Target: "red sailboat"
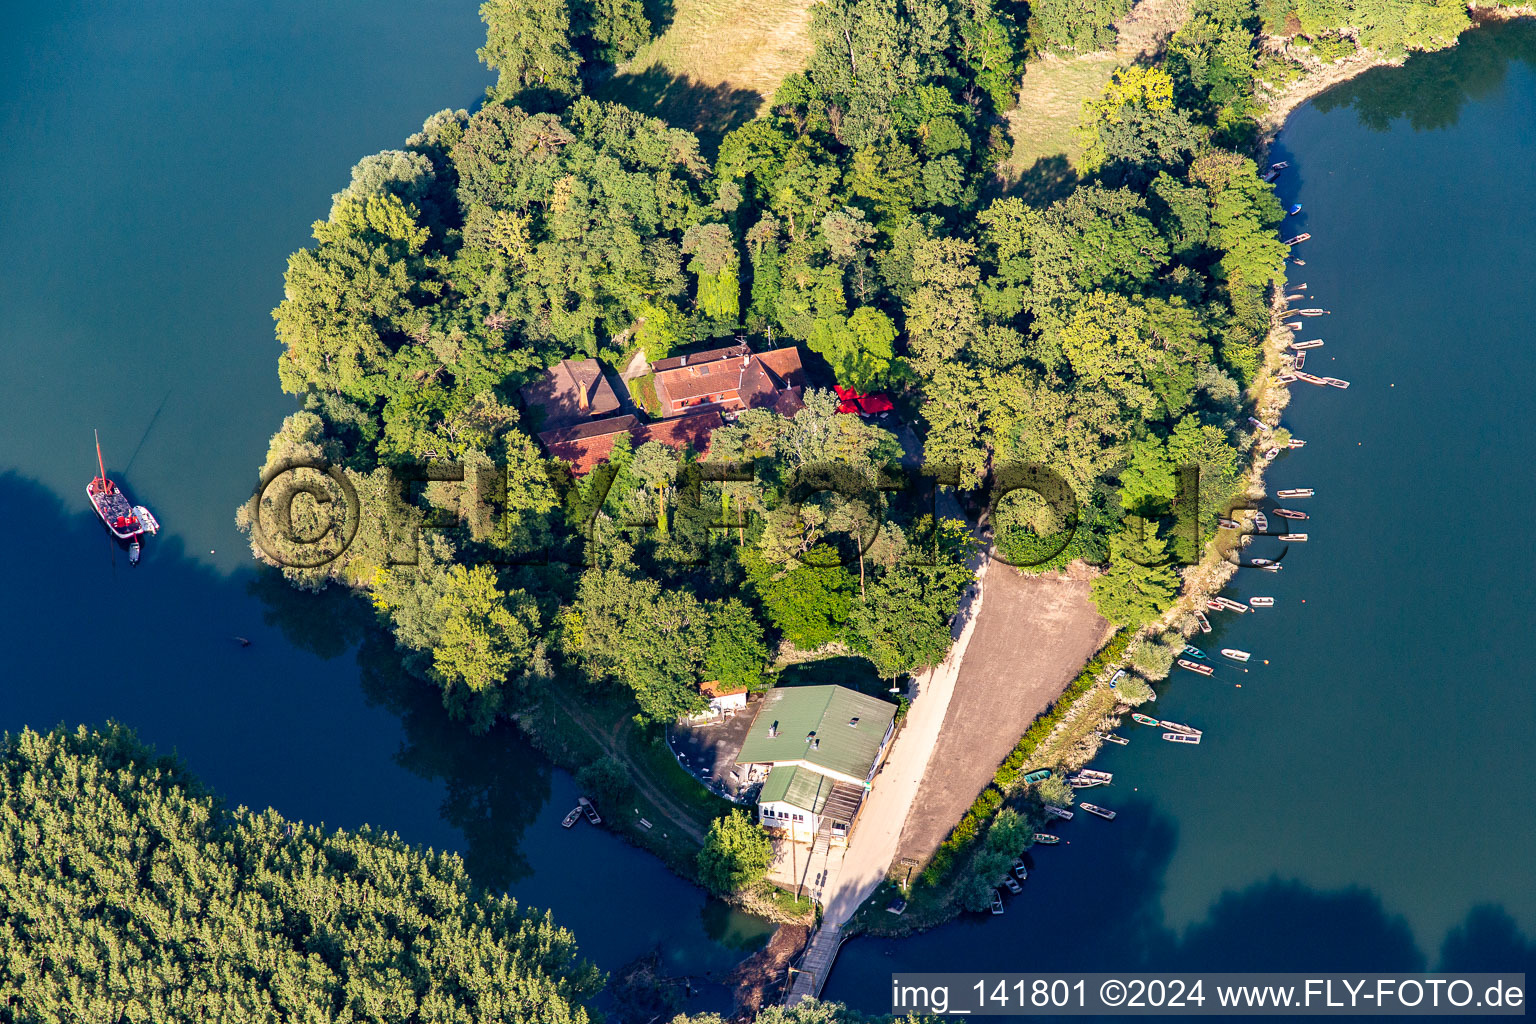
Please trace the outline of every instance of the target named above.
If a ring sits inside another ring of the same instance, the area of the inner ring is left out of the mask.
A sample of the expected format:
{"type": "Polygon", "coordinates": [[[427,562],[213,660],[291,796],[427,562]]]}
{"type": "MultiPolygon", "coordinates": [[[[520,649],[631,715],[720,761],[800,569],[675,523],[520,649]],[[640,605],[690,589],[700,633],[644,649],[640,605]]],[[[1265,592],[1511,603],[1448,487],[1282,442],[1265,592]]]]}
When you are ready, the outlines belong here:
{"type": "Polygon", "coordinates": [[[130,561],[136,565],[140,551],[139,538],[147,532],[152,534],[158,532],[159,524],[145,507],[133,505],[121,488],[105,474],[98,433],[96,440],[99,475],[92,480],[87,488],[87,495],[101,520],[114,537],[130,544],[130,561]]]}

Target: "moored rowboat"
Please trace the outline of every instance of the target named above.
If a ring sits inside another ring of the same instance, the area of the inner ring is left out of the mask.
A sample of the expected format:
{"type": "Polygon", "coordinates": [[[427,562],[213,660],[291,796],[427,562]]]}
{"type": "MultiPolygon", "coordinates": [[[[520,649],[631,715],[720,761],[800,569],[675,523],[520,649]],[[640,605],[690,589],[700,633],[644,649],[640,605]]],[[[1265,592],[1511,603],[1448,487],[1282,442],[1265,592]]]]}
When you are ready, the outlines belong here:
{"type": "Polygon", "coordinates": [[[1307,542],[1308,538],[1308,533],[1287,533],[1279,535],[1278,539],[1285,542],[1302,543],[1307,542]]]}
{"type": "Polygon", "coordinates": [[[1276,491],[1277,496],[1283,498],[1308,498],[1313,497],[1315,492],[1312,488],[1290,488],[1276,491]]]}
{"type": "Polygon", "coordinates": [[[1201,664],[1187,659],[1181,658],[1177,660],[1177,666],[1204,676],[1211,676],[1215,670],[1210,666],[1201,664]]]}
{"type": "Polygon", "coordinates": [[[1271,597],[1258,596],[1260,597],[1250,597],[1249,602],[1254,608],[1266,608],[1274,606],[1274,599],[1271,597]]]}
{"type": "Polygon", "coordinates": [[[1032,838],[1035,843],[1046,845],[1054,845],[1060,842],[1060,837],[1051,834],[1043,833],[1035,833],[1032,838]]]}
{"type": "Polygon", "coordinates": [[[1221,654],[1226,657],[1239,662],[1248,662],[1251,657],[1251,653],[1237,649],[1222,649],[1221,654]]]}
{"type": "Polygon", "coordinates": [[[1130,740],[1113,733],[1107,733],[1102,735],[1103,740],[1119,745],[1128,745],[1130,740]]]}
{"type": "Polygon", "coordinates": [[[1080,805],[1083,810],[1105,820],[1113,820],[1118,813],[1089,803],[1084,803],[1080,805]]]}
{"type": "Polygon", "coordinates": [[[1162,724],[1159,720],[1140,713],[1133,713],[1131,717],[1137,723],[1149,726],[1156,727],[1162,724]]]}
{"type": "Polygon", "coordinates": [[[1290,520],[1305,520],[1309,518],[1309,514],[1299,511],[1281,508],[1276,508],[1271,511],[1277,516],[1290,520]]]}
{"type": "Polygon", "coordinates": [[[1203,633],[1209,633],[1213,630],[1208,619],[1202,611],[1196,611],[1195,616],[1199,625],[1203,633]]]}
{"type": "Polygon", "coordinates": [[[1199,744],[1201,740],[1201,736],[1174,732],[1166,732],[1161,735],[1164,740],[1171,742],[1191,744],[1199,744]]]}

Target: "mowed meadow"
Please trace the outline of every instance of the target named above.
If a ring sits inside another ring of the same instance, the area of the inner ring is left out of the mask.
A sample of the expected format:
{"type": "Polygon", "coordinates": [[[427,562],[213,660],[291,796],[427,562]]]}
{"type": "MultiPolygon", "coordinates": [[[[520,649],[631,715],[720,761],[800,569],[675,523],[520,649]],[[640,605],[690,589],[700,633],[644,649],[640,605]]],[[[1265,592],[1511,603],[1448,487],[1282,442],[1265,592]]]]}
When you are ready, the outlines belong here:
{"type": "Polygon", "coordinates": [[[763,111],[785,76],[803,68],[812,50],[809,28],[812,0],[659,0],[646,7],[657,37],[593,91],[599,98],[620,101],[699,135],[707,152],[713,152],[722,136],[763,111]]]}

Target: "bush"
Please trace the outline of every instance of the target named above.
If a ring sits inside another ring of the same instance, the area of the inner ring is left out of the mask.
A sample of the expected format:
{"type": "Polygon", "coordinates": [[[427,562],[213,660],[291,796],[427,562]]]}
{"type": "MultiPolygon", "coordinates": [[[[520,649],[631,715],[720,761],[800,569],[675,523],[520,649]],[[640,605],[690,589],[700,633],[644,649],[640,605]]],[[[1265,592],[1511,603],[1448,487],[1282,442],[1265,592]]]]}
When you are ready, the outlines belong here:
{"type": "Polygon", "coordinates": [[[1155,695],[1151,685],[1141,678],[1136,676],[1128,676],[1118,684],[1117,692],[1123,703],[1134,706],[1142,704],[1154,699],[1155,695]]]}
{"type": "Polygon", "coordinates": [[[605,756],[583,767],[576,774],[577,785],[596,802],[611,805],[619,805],[627,801],[634,791],[631,775],[622,763],[612,756],[605,756]]]}
{"type": "Polygon", "coordinates": [[[1068,782],[1062,777],[1057,774],[1039,784],[1036,788],[1036,794],[1043,803],[1059,806],[1069,806],[1075,801],[1075,792],[1068,782]]]}
{"type": "Polygon", "coordinates": [[[697,864],[700,883],[717,895],[725,896],[742,890],[763,880],[771,863],[772,849],[768,835],[744,811],[737,810],[713,821],[703,847],[698,854],[697,864]]]}
{"type": "Polygon", "coordinates": [[[1155,639],[1146,637],[1130,654],[1130,664],[1134,669],[1148,679],[1157,680],[1167,677],[1177,655],[1184,645],[1182,637],[1165,636],[1155,639]]]}

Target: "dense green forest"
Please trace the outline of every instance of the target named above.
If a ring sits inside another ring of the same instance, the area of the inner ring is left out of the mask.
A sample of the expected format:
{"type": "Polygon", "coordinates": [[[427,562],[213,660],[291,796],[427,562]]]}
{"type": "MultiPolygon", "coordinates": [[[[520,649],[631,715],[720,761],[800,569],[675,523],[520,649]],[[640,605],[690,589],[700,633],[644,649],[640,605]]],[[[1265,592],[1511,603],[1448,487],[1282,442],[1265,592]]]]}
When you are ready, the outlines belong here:
{"type": "MultiPolygon", "coordinates": [[[[586,1005],[603,988],[603,975],[580,957],[572,937],[548,918],[474,886],[456,855],[421,851],[386,833],[330,831],[284,820],[277,812],[229,808],[208,792],[177,758],[158,755],[120,726],[100,731],[24,732],[0,736],[0,1019],[31,1024],[204,1024],[209,1021],[581,1024],[599,1018],[586,1005]]],[[[757,1024],[864,1024],[877,1019],[814,1000],[792,1010],[770,1006],[759,1015],[757,1024]]],[[[721,1017],[677,1017],[683,1024],[719,1024],[721,1017]]]]}
{"type": "Polygon", "coordinates": [[[478,730],[540,693],[619,688],[652,723],[701,708],[701,679],[763,685],[775,650],[850,650],[888,680],[941,659],[976,541],[965,523],[940,517],[912,484],[915,459],[969,496],[1000,557],[1033,570],[1081,559],[1101,568],[1092,595],[1108,619],[1135,628],[1158,618],[1180,591],[1179,566],[1197,560],[1195,521],[1209,533],[1251,458],[1245,406],[1261,373],[1271,288],[1283,279],[1282,210],[1252,159],[1263,85],[1298,70],[1269,43],[1282,32],[1305,52],[1440,46],[1468,23],[1464,7],[1441,0],[1195,0],[1159,61],[1122,67],[1083,111],[1081,171],[1026,202],[996,171],[1011,147],[1006,120],[1027,56],[1105,46],[1125,2],[1001,4],[991,0],[825,0],[812,10],[813,53],[757,117],[730,131],[712,155],[690,133],[584,92],[651,34],[640,2],[483,4],[488,40],[479,55],[499,76],[478,111],[442,110],[401,148],[362,159],[308,247],[291,257],[276,317],[281,383],[305,404],[273,437],[264,468],[277,481],[239,514],[256,550],[303,587],[340,583],[366,593],[414,674],[438,687],[452,712],[478,730]],[[596,357],[619,369],[641,350],[651,361],[742,336],[758,349],[794,343],[807,355],[812,383],[888,390],[907,413],[898,429],[841,413],[831,392],[811,386],[797,415],[752,408],[714,432],[707,453],[621,439],[598,469],[577,479],[545,459],[516,392],[562,359],[596,357]],[[266,523],[290,509],[312,560],[287,556],[266,523]],[[1198,470],[1198,502],[1180,488],[1198,470]]]}
{"type": "Polygon", "coordinates": [[[411,848],[391,834],[328,831],[285,820],[276,813],[225,808],[174,758],[157,756],[122,728],[22,733],[0,740],[0,1019],[64,1024],[241,1021],[505,1021],[532,1024],[580,1024],[592,1019],[584,1005],[603,986],[601,973],[581,959],[570,934],[509,898],[478,891],[457,856],[411,848]]]}

